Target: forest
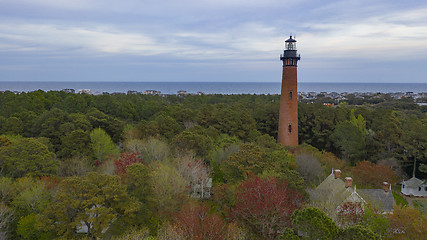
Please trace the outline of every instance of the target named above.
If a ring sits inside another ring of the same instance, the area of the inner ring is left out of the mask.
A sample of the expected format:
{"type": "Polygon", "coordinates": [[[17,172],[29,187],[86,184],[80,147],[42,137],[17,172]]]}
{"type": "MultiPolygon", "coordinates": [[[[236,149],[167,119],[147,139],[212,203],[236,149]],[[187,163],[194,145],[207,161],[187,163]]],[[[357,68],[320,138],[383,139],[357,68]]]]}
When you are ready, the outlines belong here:
{"type": "Polygon", "coordinates": [[[371,99],[350,99],[333,106],[325,106],[322,99],[299,103],[299,146],[293,148],[280,146],[276,140],[278,124],[280,95],[171,95],[115,94],[93,95],[40,90],[17,94],[7,91],[0,94],[0,239],[239,239],[422,239],[427,235],[426,207],[416,201],[411,205],[401,196],[398,183],[415,175],[419,179],[427,179],[427,106],[419,106],[411,98],[393,99],[383,93],[371,99]],[[331,173],[331,169],[342,169],[343,175],[352,177],[358,188],[379,188],[384,181],[391,183],[396,203],[393,214],[381,214],[372,206],[365,206],[362,212],[350,209],[339,213],[338,219],[312,205],[307,191],[316,187],[331,173]]]}

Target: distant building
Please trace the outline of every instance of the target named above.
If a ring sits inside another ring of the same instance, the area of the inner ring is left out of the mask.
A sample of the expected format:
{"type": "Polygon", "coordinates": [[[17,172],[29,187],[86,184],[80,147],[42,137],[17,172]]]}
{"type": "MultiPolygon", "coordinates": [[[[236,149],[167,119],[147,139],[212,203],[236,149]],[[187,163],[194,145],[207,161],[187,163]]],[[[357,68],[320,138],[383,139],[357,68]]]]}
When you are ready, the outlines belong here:
{"type": "Polygon", "coordinates": [[[187,91],[183,90],[179,90],[178,92],[177,90],[177,95],[187,95],[187,91]]]}
{"type": "Polygon", "coordinates": [[[205,179],[201,179],[197,182],[192,184],[191,190],[191,194],[190,195],[195,198],[201,199],[205,199],[210,198],[211,194],[212,184],[212,178],[209,178],[205,179]]]}
{"type": "Polygon", "coordinates": [[[90,94],[91,96],[92,92],[90,89],[79,89],[78,92],[80,94],[90,94]]]}
{"type": "Polygon", "coordinates": [[[75,93],[75,90],[73,89],[63,89],[62,91],[66,92],[67,93],[75,93]]]}
{"type": "Polygon", "coordinates": [[[153,90],[145,90],[143,93],[143,94],[148,95],[160,95],[161,93],[161,91],[153,90]]]}
{"type": "Polygon", "coordinates": [[[323,103],[324,106],[331,107],[335,107],[335,103],[323,103]]]}
{"type": "Polygon", "coordinates": [[[129,95],[133,94],[137,94],[139,92],[136,91],[131,90],[127,91],[128,96],[129,95]]]}
{"type": "Polygon", "coordinates": [[[401,193],[408,196],[425,197],[427,197],[427,184],[423,181],[413,176],[412,178],[406,181],[402,181],[401,184],[401,193]]]}

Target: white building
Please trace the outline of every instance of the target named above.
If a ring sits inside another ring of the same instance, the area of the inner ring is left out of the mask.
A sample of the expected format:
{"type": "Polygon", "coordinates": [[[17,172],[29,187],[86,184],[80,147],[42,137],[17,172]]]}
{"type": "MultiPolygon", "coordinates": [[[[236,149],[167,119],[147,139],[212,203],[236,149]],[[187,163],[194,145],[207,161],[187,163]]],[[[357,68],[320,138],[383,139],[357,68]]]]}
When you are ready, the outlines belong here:
{"type": "Polygon", "coordinates": [[[410,196],[410,195],[418,197],[427,197],[427,184],[425,184],[425,182],[413,176],[412,178],[406,181],[402,181],[401,184],[401,192],[405,195],[410,196]]]}

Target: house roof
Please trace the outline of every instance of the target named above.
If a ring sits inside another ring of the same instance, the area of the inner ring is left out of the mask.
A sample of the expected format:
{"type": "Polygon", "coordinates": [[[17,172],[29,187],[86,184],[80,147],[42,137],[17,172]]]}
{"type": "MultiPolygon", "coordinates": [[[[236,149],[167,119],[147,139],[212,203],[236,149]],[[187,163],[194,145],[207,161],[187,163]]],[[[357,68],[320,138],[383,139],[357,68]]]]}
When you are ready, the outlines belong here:
{"type": "Polygon", "coordinates": [[[425,182],[415,177],[412,177],[412,178],[406,181],[404,181],[401,183],[406,185],[405,186],[409,187],[413,187],[415,188],[420,186],[425,182]]]}
{"type": "Polygon", "coordinates": [[[392,212],[395,204],[395,201],[393,195],[391,191],[385,192],[384,189],[358,189],[358,193],[369,203],[375,208],[382,211],[383,212],[392,212]]]}
{"type": "Polygon", "coordinates": [[[334,174],[330,174],[317,188],[307,191],[310,195],[310,199],[313,201],[320,201],[327,202],[333,207],[337,207],[346,202],[366,202],[372,205],[379,210],[386,212],[392,212],[395,204],[394,198],[391,191],[385,193],[384,189],[358,189],[350,187],[346,188],[344,181],[339,178],[335,179],[334,174]]]}
{"type": "Polygon", "coordinates": [[[329,202],[332,208],[336,208],[348,199],[352,199],[353,197],[357,198],[357,196],[352,196],[354,191],[352,187],[345,188],[345,182],[339,178],[335,178],[333,172],[315,189],[307,191],[310,195],[311,200],[316,201],[320,201],[329,202]]]}

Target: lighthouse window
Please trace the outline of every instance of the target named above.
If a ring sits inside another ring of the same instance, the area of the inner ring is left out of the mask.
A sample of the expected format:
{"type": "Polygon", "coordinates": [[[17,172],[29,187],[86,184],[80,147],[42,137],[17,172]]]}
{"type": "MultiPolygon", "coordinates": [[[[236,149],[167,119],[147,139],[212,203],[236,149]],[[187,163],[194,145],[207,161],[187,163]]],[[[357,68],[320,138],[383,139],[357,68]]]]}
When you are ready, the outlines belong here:
{"type": "Polygon", "coordinates": [[[292,100],[293,95],[292,97],[293,93],[292,91],[289,91],[289,100],[292,100]]]}
{"type": "Polygon", "coordinates": [[[293,132],[292,131],[292,126],[293,125],[289,124],[288,129],[289,133],[293,132]]]}
{"type": "Polygon", "coordinates": [[[419,191],[421,191],[421,187],[419,187],[419,191]]]}

